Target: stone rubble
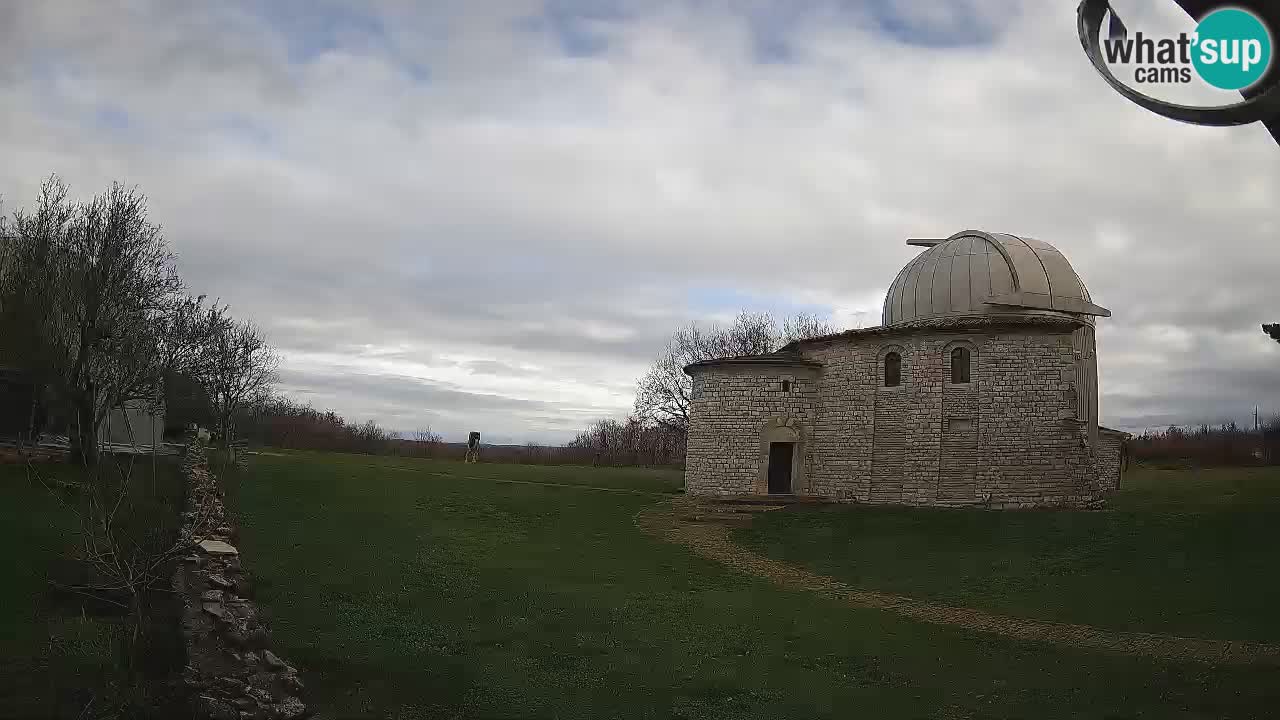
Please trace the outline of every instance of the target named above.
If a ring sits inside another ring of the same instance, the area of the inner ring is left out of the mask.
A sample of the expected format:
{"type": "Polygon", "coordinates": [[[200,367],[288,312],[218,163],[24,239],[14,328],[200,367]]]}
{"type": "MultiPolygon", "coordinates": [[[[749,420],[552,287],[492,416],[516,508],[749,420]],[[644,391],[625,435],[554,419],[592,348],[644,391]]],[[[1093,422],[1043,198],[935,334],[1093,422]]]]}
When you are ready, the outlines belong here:
{"type": "Polygon", "coordinates": [[[188,443],[184,461],[184,473],[188,480],[188,502],[183,531],[185,536],[197,541],[194,553],[184,558],[174,573],[173,586],[184,603],[183,630],[188,660],[182,676],[194,699],[194,717],[204,720],[293,720],[311,716],[306,706],[297,696],[304,687],[296,669],[269,649],[270,634],[256,605],[246,597],[249,586],[234,542],[235,532],[227,516],[221,490],[208,468],[204,439],[194,434],[188,443]]]}

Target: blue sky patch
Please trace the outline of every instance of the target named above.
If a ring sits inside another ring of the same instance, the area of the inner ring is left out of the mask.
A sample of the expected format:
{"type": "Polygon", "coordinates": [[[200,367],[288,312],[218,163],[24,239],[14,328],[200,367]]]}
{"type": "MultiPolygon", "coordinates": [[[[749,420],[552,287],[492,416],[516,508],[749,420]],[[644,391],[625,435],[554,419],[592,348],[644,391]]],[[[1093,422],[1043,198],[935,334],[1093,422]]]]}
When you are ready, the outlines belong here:
{"type": "MultiPolygon", "coordinates": [[[[878,27],[896,40],[905,44],[928,47],[945,48],[958,48],[992,44],[999,34],[1000,29],[1013,18],[1007,16],[995,26],[973,7],[972,0],[956,0],[952,2],[935,1],[940,7],[947,8],[943,13],[949,15],[947,21],[939,23],[927,22],[920,18],[914,18],[902,12],[898,4],[891,0],[873,0],[867,4],[867,8],[878,27]]],[[[1011,9],[1008,15],[1016,14],[1018,9],[1011,9]]]]}
{"type": "Polygon", "coordinates": [[[115,133],[119,133],[129,130],[132,124],[130,116],[125,110],[113,105],[105,104],[100,106],[94,111],[92,124],[96,127],[115,133]]]}
{"type": "Polygon", "coordinates": [[[753,4],[744,8],[746,21],[750,30],[753,56],[756,61],[762,63],[783,63],[795,60],[796,50],[790,38],[801,21],[825,4],[819,0],[794,0],[790,2],[753,4]]]}
{"type": "Polygon", "coordinates": [[[526,18],[517,26],[522,30],[546,33],[554,37],[565,55],[572,57],[591,57],[603,53],[608,47],[607,37],[594,28],[592,24],[603,21],[619,21],[626,17],[626,3],[615,0],[547,0],[542,14],[526,18]]]}
{"type": "Polygon", "coordinates": [[[260,149],[269,149],[274,146],[275,138],[274,133],[269,129],[249,116],[241,113],[227,113],[214,118],[213,125],[217,130],[235,139],[260,149]]]}
{"type": "Polygon", "coordinates": [[[385,45],[387,35],[382,21],[374,15],[333,3],[314,0],[275,0],[256,7],[266,21],[286,38],[290,61],[297,63],[306,63],[327,52],[350,45],[357,39],[385,45]]]}

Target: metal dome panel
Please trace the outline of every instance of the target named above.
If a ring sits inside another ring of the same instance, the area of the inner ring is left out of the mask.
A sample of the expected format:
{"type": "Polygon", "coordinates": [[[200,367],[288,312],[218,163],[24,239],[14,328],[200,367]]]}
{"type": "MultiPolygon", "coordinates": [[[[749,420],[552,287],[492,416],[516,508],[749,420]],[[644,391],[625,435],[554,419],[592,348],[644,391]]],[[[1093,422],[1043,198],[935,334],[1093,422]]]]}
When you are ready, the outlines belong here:
{"type": "Polygon", "coordinates": [[[1110,316],[1109,311],[1092,303],[1089,293],[1065,257],[1055,247],[1043,241],[1001,233],[964,231],[942,241],[913,240],[908,243],[928,247],[902,269],[886,294],[882,322],[887,325],[925,318],[951,315],[1005,313],[1012,311],[1057,312],[1088,316],[1110,316]]]}

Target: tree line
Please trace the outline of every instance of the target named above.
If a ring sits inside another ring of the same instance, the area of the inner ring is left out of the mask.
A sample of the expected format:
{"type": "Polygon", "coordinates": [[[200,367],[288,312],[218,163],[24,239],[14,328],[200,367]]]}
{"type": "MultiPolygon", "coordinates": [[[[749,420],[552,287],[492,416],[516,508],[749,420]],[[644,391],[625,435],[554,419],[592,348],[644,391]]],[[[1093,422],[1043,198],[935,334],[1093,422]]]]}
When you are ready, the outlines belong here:
{"type": "Polygon", "coordinates": [[[1148,430],[1130,440],[1130,451],[1134,460],[1152,462],[1184,462],[1204,466],[1280,465],[1280,415],[1260,422],[1257,428],[1242,427],[1233,422],[1217,425],[1205,424],[1190,428],[1171,426],[1163,430],[1148,430]]]}
{"type": "MultiPolygon", "coordinates": [[[[227,304],[188,291],[160,226],[149,219],[146,195],[118,183],[84,201],[73,199],[66,184],[54,174],[41,184],[34,204],[0,220],[0,366],[20,369],[35,391],[24,435],[34,439],[50,428],[67,434],[74,458],[90,466],[98,461],[100,431],[112,411],[128,407],[164,412],[169,430],[193,424],[209,427],[224,445],[239,437],[257,445],[356,452],[452,456],[454,449],[429,430],[405,438],[372,422],[351,423],[332,411],[319,411],[273,392],[280,358],[253,321],[233,317],[227,304]]],[[[790,341],[832,333],[834,329],[815,316],[802,314],[779,321],[767,313],[742,312],[726,326],[689,324],[676,330],[638,382],[633,411],[628,418],[599,420],[562,447],[528,446],[485,451],[486,458],[546,463],[682,465],[692,385],[682,368],[696,361],[773,352],[790,341]]]]}
{"type": "MultiPolygon", "coordinates": [[[[814,315],[800,314],[780,321],[766,313],[742,312],[725,326],[689,324],[676,330],[654,359],[648,371],[638,380],[634,409],[625,419],[598,419],[563,446],[536,444],[485,447],[479,456],[482,462],[558,465],[633,465],[683,467],[685,456],[691,379],[682,371],[686,365],[695,361],[773,352],[792,341],[830,334],[837,330],[814,315]]],[[[274,396],[244,407],[233,421],[236,428],[252,445],[459,460],[466,454],[463,443],[449,443],[428,427],[405,435],[383,428],[373,421],[354,423],[331,411],[322,411],[281,396],[274,396]]],[[[171,400],[170,412],[180,418],[187,405],[171,400]]]]}
{"type": "Polygon", "coordinates": [[[129,406],[155,410],[163,405],[167,379],[182,377],[201,388],[208,400],[210,419],[224,441],[232,437],[234,419],[242,409],[265,398],[276,378],[278,357],[253,322],[233,317],[227,305],[188,292],[160,226],[149,221],[145,195],[118,183],[85,201],[71,199],[67,185],[55,175],[43,181],[33,208],[18,210],[0,222],[0,334],[4,339],[2,362],[20,369],[36,390],[27,435],[33,439],[49,426],[66,430],[74,458],[90,467],[98,462],[99,432],[111,412],[129,406]]]}
{"type": "MultiPolygon", "coordinates": [[[[695,361],[773,352],[792,341],[830,334],[836,330],[814,315],[800,314],[779,321],[768,313],[741,312],[727,326],[690,324],[677,329],[638,382],[633,412],[624,419],[598,419],[562,447],[532,443],[519,446],[488,446],[480,454],[481,462],[557,465],[634,465],[682,467],[685,457],[691,379],[682,371],[686,365],[695,361]]],[[[464,444],[447,442],[428,427],[406,435],[383,428],[375,422],[351,423],[333,411],[322,411],[282,396],[271,396],[242,408],[234,419],[234,427],[251,444],[263,446],[461,460],[465,454],[464,444]]],[[[200,416],[201,401],[185,402],[175,399],[170,401],[170,411],[176,419],[194,407],[193,419],[200,416]]]]}

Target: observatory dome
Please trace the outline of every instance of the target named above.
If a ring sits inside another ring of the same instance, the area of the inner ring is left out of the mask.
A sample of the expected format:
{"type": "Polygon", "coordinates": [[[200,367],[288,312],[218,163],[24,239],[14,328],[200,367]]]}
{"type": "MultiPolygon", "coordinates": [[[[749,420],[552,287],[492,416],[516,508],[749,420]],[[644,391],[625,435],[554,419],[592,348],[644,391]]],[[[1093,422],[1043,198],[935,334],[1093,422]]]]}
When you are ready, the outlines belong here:
{"type": "Polygon", "coordinates": [[[1000,233],[966,230],[943,240],[910,240],[909,244],[928,247],[902,269],[890,287],[884,303],[882,324],[886,326],[927,318],[995,314],[1067,314],[1092,322],[1092,316],[1110,316],[1110,311],[1092,303],[1089,292],[1063,254],[1050,244],[1039,240],[1000,233]]]}

